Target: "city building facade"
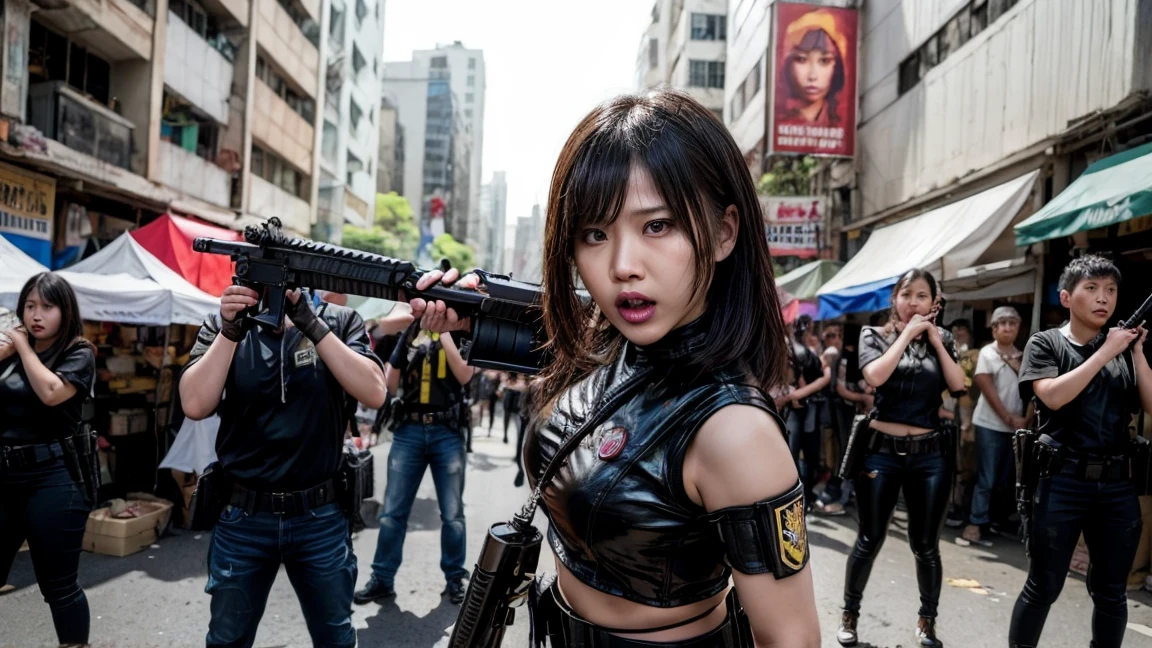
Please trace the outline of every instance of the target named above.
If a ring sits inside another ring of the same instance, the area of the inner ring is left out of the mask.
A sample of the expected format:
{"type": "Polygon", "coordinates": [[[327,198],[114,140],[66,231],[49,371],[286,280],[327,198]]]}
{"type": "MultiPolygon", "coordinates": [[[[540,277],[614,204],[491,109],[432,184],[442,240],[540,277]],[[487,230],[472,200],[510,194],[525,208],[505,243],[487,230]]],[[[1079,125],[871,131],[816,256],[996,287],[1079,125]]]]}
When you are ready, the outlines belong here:
{"type": "Polygon", "coordinates": [[[657,0],[652,9],[652,19],[643,35],[637,57],[636,82],[639,90],[666,86],[684,90],[722,119],[726,73],[728,0],[657,0]]]}

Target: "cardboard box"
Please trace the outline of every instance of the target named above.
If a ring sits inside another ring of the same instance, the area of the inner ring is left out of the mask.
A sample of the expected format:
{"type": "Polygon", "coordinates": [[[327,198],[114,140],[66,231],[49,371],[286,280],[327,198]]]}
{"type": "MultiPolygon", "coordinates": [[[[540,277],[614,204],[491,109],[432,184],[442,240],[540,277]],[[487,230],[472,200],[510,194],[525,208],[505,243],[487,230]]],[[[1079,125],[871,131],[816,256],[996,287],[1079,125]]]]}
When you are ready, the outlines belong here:
{"type": "Polygon", "coordinates": [[[167,501],[150,501],[130,500],[127,504],[137,506],[141,512],[137,517],[124,519],[111,517],[110,509],[106,507],[93,511],[89,516],[83,541],[83,549],[91,552],[121,557],[134,553],[154,543],[167,524],[172,508],[172,503],[167,501]]]}

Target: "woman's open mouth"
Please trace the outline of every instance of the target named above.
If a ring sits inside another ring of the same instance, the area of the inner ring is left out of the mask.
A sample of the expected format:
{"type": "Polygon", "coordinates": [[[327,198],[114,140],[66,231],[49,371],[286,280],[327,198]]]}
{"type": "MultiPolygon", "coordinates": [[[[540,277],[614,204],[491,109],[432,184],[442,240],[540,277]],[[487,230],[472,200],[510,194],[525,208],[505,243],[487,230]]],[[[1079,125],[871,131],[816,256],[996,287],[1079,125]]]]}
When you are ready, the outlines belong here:
{"type": "Polygon", "coordinates": [[[632,324],[641,324],[651,319],[655,312],[655,303],[644,294],[632,292],[624,292],[617,297],[616,306],[622,318],[632,324]]]}

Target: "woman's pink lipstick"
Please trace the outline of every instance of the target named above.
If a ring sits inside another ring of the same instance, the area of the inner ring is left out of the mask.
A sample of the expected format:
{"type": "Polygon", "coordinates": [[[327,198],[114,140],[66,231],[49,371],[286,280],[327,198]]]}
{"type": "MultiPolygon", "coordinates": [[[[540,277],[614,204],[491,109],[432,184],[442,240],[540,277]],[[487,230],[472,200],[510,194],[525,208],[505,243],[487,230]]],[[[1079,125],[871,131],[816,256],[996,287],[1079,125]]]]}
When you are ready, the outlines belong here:
{"type": "Polygon", "coordinates": [[[619,294],[616,300],[616,306],[622,318],[632,324],[641,324],[652,318],[655,312],[655,302],[642,293],[634,292],[624,292],[619,294]]]}

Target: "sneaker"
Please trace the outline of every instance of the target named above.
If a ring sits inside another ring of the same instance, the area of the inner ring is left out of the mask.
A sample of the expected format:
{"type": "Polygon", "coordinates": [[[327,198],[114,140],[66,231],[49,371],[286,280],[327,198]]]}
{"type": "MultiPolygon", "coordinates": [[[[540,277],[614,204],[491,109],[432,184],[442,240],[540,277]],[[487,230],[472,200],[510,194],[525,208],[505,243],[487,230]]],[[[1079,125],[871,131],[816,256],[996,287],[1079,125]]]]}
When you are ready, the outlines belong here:
{"type": "Polygon", "coordinates": [[[838,502],[825,503],[822,501],[817,501],[816,506],[820,513],[830,516],[841,516],[846,514],[846,512],[843,505],[838,502]]]}
{"type": "Polygon", "coordinates": [[[858,642],[857,626],[858,620],[858,612],[843,611],[841,623],[837,633],[837,641],[841,646],[850,647],[856,646],[858,642]]]}
{"type": "Polygon", "coordinates": [[[464,579],[455,579],[448,582],[445,589],[441,594],[442,596],[447,595],[452,603],[458,605],[462,604],[466,595],[466,587],[464,579]]]}
{"type": "Polygon", "coordinates": [[[373,602],[379,602],[396,597],[396,593],[392,586],[386,585],[377,580],[373,574],[364,588],[355,592],[353,598],[354,603],[361,605],[373,602]]]}

